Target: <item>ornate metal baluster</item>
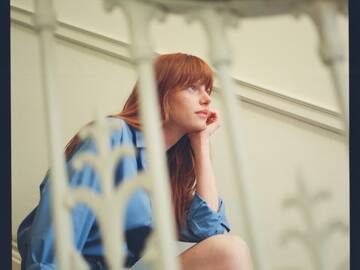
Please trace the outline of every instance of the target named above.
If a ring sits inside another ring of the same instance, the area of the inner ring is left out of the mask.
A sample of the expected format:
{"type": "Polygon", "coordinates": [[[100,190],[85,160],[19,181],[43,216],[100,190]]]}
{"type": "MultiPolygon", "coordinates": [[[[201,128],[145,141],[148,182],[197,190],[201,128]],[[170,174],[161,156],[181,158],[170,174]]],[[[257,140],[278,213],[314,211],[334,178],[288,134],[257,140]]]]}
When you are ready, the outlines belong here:
{"type": "Polygon", "coordinates": [[[65,162],[63,152],[63,148],[60,118],[55,90],[55,69],[54,34],[56,23],[56,17],[53,8],[52,0],[35,0],[35,7],[36,12],[35,23],[39,32],[40,44],[40,55],[43,93],[45,100],[45,111],[47,136],[48,140],[49,157],[51,166],[50,175],[51,200],[54,225],[55,249],[59,270],[72,269],[71,257],[74,252],[72,244],[71,218],[63,203],[63,197],[67,188],[67,175],[65,171],[65,162]]]}
{"type": "MultiPolygon", "coordinates": [[[[172,269],[177,270],[179,266],[175,254],[175,250],[172,244],[175,240],[175,221],[169,217],[173,217],[171,206],[169,179],[164,155],[158,155],[166,152],[162,138],[160,115],[153,66],[153,59],[154,55],[149,35],[149,25],[152,18],[164,19],[164,14],[156,6],[148,5],[145,2],[136,0],[131,1],[121,0],[105,0],[105,6],[109,11],[117,5],[122,8],[129,24],[129,28],[132,42],[132,54],[139,77],[139,83],[140,115],[142,121],[146,145],[149,168],[149,172],[151,179],[151,193],[153,210],[156,223],[156,229],[154,233],[154,241],[158,248],[157,260],[152,260],[158,264],[156,269],[172,269]]],[[[148,248],[152,248],[156,249],[156,245],[148,248]]]]}
{"type": "Polygon", "coordinates": [[[89,137],[93,139],[96,144],[98,151],[96,155],[89,153],[82,153],[77,156],[73,162],[74,169],[81,170],[87,163],[93,167],[100,177],[101,193],[97,194],[89,189],[79,187],[72,190],[67,193],[66,201],[69,208],[73,207],[78,203],[83,203],[93,211],[97,217],[98,223],[102,233],[102,242],[104,246],[105,259],[108,267],[113,270],[118,269],[122,269],[125,262],[125,250],[121,249],[121,245],[125,243],[123,223],[125,219],[125,214],[129,197],[139,188],[143,188],[148,189],[147,173],[143,172],[138,174],[135,178],[128,181],[124,181],[116,187],[114,185],[114,179],[117,162],[124,156],[129,156],[136,157],[136,152],[134,147],[120,145],[110,151],[110,144],[109,140],[111,133],[114,129],[120,128],[118,119],[102,119],[98,113],[98,119],[93,126],[83,129],[79,134],[82,139],[89,137]]]}
{"type": "MultiPolygon", "coordinates": [[[[339,219],[334,219],[321,228],[317,228],[315,224],[313,209],[320,202],[329,200],[331,196],[330,191],[322,190],[313,195],[309,192],[302,176],[299,171],[297,179],[298,185],[298,194],[297,194],[286,199],[283,204],[285,208],[297,209],[304,219],[306,228],[305,232],[297,229],[290,229],[284,232],[281,237],[281,244],[284,245],[292,240],[302,243],[308,252],[315,270],[322,270],[326,269],[326,257],[324,253],[324,247],[326,242],[334,232],[348,233],[348,227],[344,222],[339,219]]],[[[338,267],[346,267],[347,263],[346,261],[338,267]]]]}
{"type": "Polygon", "coordinates": [[[313,1],[309,1],[299,2],[299,8],[297,12],[302,12],[307,14],[311,18],[318,33],[319,39],[319,55],[322,61],[329,70],[334,84],[335,97],[339,107],[343,121],[343,125],[346,138],[346,145],[348,145],[349,119],[349,109],[347,100],[348,86],[346,82],[344,61],[345,57],[343,46],[340,41],[340,36],[337,23],[337,15],[339,11],[345,13],[347,1],[341,0],[315,0],[313,1]]]}
{"type": "Polygon", "coordinates": [[[216,69],[221,89],[220,94],[224,112],[224,120],[225,126],[228,132],[226,134],[232,146],[230,150],[231,154],[230,160],[236,176],[236,181],[237,187],[245,224],[246,236],[254,258],[254,265],[255,269],[269,269],[270,266],[264,256],[260,242],[256,233],[258,222],[256,216],[254,195],[255,193],[249,181],[247,174],[246,160],[242,145],[244,142],[242,138],[242,131],[238,124],[241,117],[237,109],[241,104],[236,102],[233,82],[230,76],[231,56],[230,51],[224,31],[228,25],[236,26],[236,21],[234,17],[224,9],[213,7],[203,7],[201,8],[195,8],[191,11],[186,11],[185,15],[188,21],[199,20],[203,25],[209,41],[209,49],[211,60],[216,69]]]}

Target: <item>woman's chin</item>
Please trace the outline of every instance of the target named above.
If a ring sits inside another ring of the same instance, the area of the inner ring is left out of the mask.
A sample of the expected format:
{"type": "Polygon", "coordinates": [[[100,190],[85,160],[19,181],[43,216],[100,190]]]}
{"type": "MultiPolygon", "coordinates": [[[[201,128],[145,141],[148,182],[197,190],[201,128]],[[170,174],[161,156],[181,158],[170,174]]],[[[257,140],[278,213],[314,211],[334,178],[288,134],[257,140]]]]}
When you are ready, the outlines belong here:
{"type": "Polygon", "coordinates": [[[194,131],[201,131],[205,129],[206,129],[207,126],[205,122],[203,124],[199,124],[195,126],[197,127],[194,127],[194,131]]]}
{"type": "Polygon", "coordinates": [[[194,123],[191,125],[186,127],[187,133],[190,132],[196,132],[201,131],[205,129],[206,129],[207,126],[205,121],[203,122],[194,123]]]}

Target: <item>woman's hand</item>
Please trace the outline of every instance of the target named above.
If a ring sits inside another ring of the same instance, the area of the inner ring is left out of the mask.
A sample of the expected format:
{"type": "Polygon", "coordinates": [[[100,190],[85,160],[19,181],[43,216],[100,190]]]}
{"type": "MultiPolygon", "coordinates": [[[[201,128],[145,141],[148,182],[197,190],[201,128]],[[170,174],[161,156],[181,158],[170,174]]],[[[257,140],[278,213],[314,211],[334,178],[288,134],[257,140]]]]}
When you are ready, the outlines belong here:
{"type": "Polygon", "coordinates": [[[215,110],[210,112],[206,122],[207,125],[205,129],[198,131],[188,133],[189,139],[190,137],[191,144],[194,148],[198,146],[201,143],[205,142],[205,143],[209,142],[209,139],[212,134],[220,127],[220,120],[218,111],[215,110]]]}

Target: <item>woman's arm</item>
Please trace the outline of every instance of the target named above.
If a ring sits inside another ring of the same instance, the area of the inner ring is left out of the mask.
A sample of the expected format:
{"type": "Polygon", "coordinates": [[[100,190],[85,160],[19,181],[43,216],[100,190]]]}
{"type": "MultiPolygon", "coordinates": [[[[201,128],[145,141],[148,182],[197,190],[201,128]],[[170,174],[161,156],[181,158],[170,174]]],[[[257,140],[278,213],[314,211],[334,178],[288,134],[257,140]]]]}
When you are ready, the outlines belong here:
{"type": "Polygon", "coordinates": [[[194,151],[195,159],[195,170],[196,184],[195,188],[197,193],[204,199],[212,210],[218,211],[219,205],[218,201],[219,197],[214,174],[210,157],[210,143],[209,138],[199,137],[192,141],[192,146],[194,151]]]}
{"type": "Polygon", "coordinates": [[[217,111],[212,112],[207,121],[207,128],[201,131],[193,132],[188,135],[189,136],[194,153],[195,157],[195,163],[196,191],[207,203],[211,209],[218,212],[218,201],[219,197],[218,193],[210,156],[210,137],[216,129],[220,127],[220,122],[217,111]]]}
{"type": "Polygon", "coordinates": [[[224,202],[218,193],[214,173],[212,167],[210,155],[210,136],[220,125],[217,115],[214,111],[212,118],[208,119],[208,126],[206,130],[189,134],[195,157],[195,176],[197,181],[195,186],[196,190],[195,195],[187,212],[186,217],[186,226],[180,231],[181,241],[198,242],[216,234],[222,234],[231,231],[225,213],[225,209],[224,202]]]}

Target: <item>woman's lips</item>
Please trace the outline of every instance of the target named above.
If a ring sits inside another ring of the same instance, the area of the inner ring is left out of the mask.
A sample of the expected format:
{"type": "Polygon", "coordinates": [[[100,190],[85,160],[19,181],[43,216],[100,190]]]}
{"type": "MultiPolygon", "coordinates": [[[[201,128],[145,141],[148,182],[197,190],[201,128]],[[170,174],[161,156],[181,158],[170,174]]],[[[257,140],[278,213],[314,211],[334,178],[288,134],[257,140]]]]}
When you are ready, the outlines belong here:
{"type": "Polygon", "coordinates": [[[196,112],[196,114],[202,118],[207,118],[208,114],[204,112],[196,112]]]}

